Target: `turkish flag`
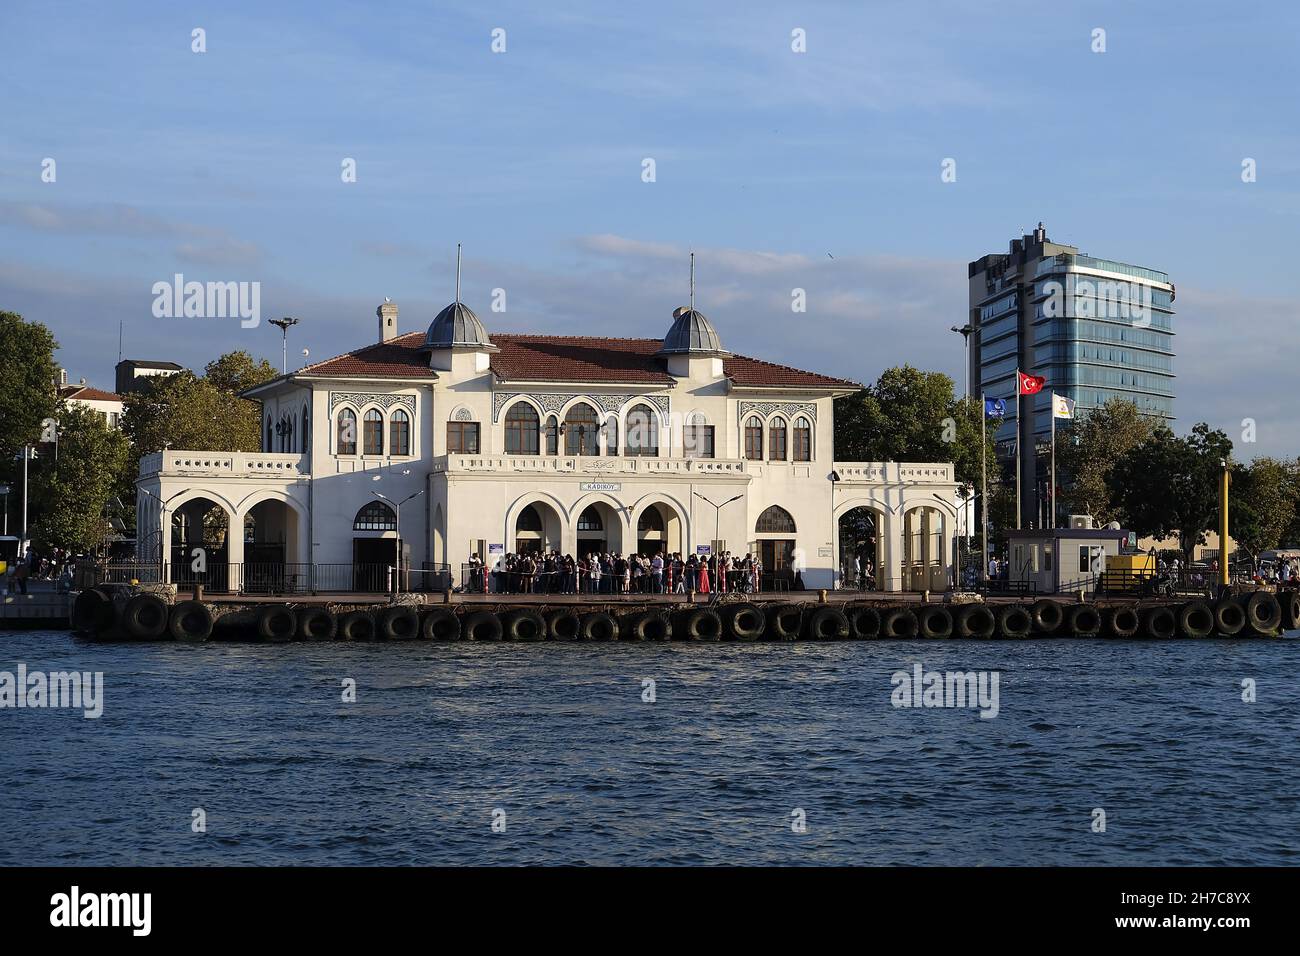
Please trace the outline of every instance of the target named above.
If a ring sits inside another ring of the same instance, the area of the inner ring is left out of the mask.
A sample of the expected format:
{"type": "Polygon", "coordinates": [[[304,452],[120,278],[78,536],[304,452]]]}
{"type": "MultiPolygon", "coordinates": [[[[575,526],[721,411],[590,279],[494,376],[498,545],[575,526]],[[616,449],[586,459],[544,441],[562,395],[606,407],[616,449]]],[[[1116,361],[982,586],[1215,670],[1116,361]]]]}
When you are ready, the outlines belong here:
{"type": "Polygon", "coordinates": [[[1018,372],[1019,390],[1019,395],[1032,395],[1041,392],[1046,382],[1045,377],[1039,376],[1033,376],[1022,372],[1018,372]]]}

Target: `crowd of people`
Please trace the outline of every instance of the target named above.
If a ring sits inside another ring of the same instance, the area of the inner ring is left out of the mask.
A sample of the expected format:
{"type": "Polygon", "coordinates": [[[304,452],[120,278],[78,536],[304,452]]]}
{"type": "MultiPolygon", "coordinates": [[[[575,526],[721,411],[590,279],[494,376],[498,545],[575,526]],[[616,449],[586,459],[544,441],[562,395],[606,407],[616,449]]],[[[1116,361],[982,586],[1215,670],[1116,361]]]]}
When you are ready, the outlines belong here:
{"type": "Polygon", "coordinates": [[[512,594],[542,593],[563,594],[643,594],[736,592],[751,593],[760,590],[762,570],[761,561],[754,555],[735,555],[729,552],[705,556],[657,553],[651,556],[636,554],[590,553],[577,556],[549,551],[539,553],[523,552],[501,555],[488,565],[476,553],[470,555],[466,568],[464,587],[472,592],[512,594]]]}
{"type": "Polygon", "coordinates": [[[47,555],[38,554],[29,545],[20,557],[9,563],[0,579],[0,588],[4,593],[29,594],[29,581],[55,581],[58,591],[66,591],[72,586],[73,572],[77,556],[74,552],[61,548],[55,548],[47,555]]]}

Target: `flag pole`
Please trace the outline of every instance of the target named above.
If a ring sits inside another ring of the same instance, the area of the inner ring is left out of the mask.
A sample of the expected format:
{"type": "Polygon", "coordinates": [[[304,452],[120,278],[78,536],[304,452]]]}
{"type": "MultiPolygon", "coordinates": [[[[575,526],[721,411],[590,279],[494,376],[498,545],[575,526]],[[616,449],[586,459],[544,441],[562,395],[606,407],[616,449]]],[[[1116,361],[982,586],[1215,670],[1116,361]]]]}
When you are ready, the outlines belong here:
{"type": "Polygon", "coordinates": [[[1015,384],[1017,408],[1017,422],[1015,450],[1016,504],[1016,529],[1020,530],[1022,526],[1021,509],[1021,474],[1022,466],[1021,455],[1022,451],[1021,444],[1021,431],[1023,424],[1021,393],[1021,373],[1017,367],[1015,384]]]}
{"type": "Polygon", "coordinates": [[[988,511],[989,503],[987,488],[987,447],[986,432],[987,410],[985,394],[981,392],[980,408],[981,424],[981,451],[982,457],[981,480],[982,486],[981,517],[983,546],[980,575],[983,580],[987,583],[988,578],[987,574],[989,555],[988,539],[989,519],[988,511]]]}
{"type": "Polygon", "coordinates": [[[1056,394],[1053,390],[1051,394],[1051,446],[1049,498],[1051,511],[1050,518],[1052,530],[1057,527],[1056,494],[1055,474],[1056,470],[1056,394]]]}

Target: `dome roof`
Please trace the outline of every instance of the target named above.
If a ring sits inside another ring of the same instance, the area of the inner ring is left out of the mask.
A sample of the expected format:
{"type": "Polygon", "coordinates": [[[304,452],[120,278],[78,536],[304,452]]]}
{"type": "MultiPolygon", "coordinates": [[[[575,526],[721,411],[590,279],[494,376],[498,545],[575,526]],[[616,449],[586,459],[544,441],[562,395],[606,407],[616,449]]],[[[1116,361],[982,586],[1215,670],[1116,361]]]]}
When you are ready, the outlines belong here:
{"type": "Polygon", "coordinates": [[[703,314],[693,309],[679,309],[674,312],[674,322],[664,339],[660,354],[703,353],[725,353],[718,335],[711,323],[703,314]]]}
{"type": "Polygon", "coordinates": [[[491,348],[492,344],[484,325],[472,310],[462,302],[455,302],[443,309],[435,318],[426,335],[425,348],[464,348],[468,347],[491,348]]]}

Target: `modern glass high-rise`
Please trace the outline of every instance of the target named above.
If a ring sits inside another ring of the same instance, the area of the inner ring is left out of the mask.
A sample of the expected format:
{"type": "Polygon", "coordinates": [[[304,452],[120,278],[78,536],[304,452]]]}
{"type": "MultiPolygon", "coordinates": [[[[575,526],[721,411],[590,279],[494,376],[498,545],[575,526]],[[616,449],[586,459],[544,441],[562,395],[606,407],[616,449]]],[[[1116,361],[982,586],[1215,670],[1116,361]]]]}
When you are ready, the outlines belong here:
{"type": "Polygon", "coordinates": [[[1079,417],[1117,397],[1133,401],[1142,413],[1163,421],[1172,420],[1174,395],[1172,306],[1176,292],[1166,273],[1126,263],[1083,255],[1075,247],[1049,241],[1041,222],[1033,233],[1011,241],[1008,254],[988,254],[969,264],[969,378],[972,395],[1006,399],[1007,416],[996,434],[1000,453],[1010,459],[1019,446],[1022,525],[1039,528],[1049,524],[1047,449],[1051,426],[1051,392],[1073,399],[1079,417]],[[1021,398],[1025,421],[1017,420],[1016,369],[1047,379],[1042,394],[1021,398]]]}

